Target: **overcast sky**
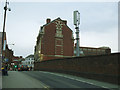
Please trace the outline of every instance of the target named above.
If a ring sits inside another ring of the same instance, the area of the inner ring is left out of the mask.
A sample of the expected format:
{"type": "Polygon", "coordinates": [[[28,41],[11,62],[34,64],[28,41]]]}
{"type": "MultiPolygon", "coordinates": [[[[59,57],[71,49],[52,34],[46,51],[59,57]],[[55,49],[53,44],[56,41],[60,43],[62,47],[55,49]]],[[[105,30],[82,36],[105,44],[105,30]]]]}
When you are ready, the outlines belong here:
{"type": "MultiPolygon", "coordinates": [[[[22,56],[25,57],[30,54],[34,54],[34,47],[36,43],[37,37],[40,27],[41,26],[45,24],[47,18],[51,18],[51,20],[53,20],[59,17],[63,20],[67,20],[67,25],[72,29],[74,33],[74,38],[75,36],[75,28],[73,24],[73,11],[78,10],[80,13],[80,21],[81,23],[79,27],[80,27],[80,46],[91,47],[99,47],[106,46],[111,48],[112,52],[118,52],[118,2],[9,2],[9,7],[11,8],[11,12],[7,11],[6,29],[5,30],[7,33],[7,43],[10,44],[15,44],[14,46],[10,45],[9,46],[10,49],[14,50],[14,55],[18,56],[22,56]]],[[[0,32],[2,32],[3,24],[3,17],[4,11],[3,9],[5,2],[1,2],[0,5],[0,32]]],[[[10,1],[12,0],[7,0],[10,1]]]]}

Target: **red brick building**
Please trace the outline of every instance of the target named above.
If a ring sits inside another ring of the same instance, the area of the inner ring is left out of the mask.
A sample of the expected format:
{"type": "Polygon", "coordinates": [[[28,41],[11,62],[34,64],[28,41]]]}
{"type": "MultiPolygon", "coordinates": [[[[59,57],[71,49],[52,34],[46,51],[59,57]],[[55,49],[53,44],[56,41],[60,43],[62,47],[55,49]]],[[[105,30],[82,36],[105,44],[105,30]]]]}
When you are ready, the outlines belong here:
{"type": "MultiPolygon", "coordinates": [[[[3,57],[5,62],[9,64],[12,62],[13,55],[13,51],[12,50],[8,48],[6,35],[6,31],[4,34],[3,48],[3,53],[2,51],[3,57]]],[[[2,44],[2,32],[0,32],[0,54],[1,56],[2,44]]]]}
{"type": "MultiPolygon", "coordinates": [[[[0,34],[0,55],[2,51],[2,35],[3,33],[1,31],[0,34]]],[[[7,41],[6,38],[6,31],[4,34],[4,37],[3,44],[4,42],[3,47],[4,51],[5,50],[5,46],[7,42],[5,41],[7,41]]]]}
{"type": "Polygon", "coordinates": [[[6,45],[6,50],[4,52],[5,59],[9,60],[7,62],[8,64],[12,64],[11,63],[13,59],[13,53],[12,49],[10,49],[9,50],[8,45],[6,45]]]}
{"type": "MultiPolygon", "coordinates": [[[[107,47],[101,47],[97,48],[91,47],[79,47],[80,52],[80,56],[86,56],[97,55],[110,54],[111,54],[111,48],[107,47]]],[[[76,57],[76,45],[74,48],[74,54],[76,57]]]]}
{"type": "Polygon", "coordinates": [[[21,64],[21,60],[23,60],[25,59],[21,56],[13,56],[13,57],[12,63],[16,64],[14,65],[21,64]]]}
{"type": "Polygon", "coordinates": [[[47,19],[46,22],[46,24],[42,26],[41,27],[38,35],[36,44],[34,53],[35,61],[41,61],[53,59],[60,58],[68,57],[72,57],[74,54],[74,42],[73,33],[71,29],[67,26],[67,22],[66,20],[62,20],[59,18],[56,19],[52,21],[50,20],[52,19],[47,19]]]}

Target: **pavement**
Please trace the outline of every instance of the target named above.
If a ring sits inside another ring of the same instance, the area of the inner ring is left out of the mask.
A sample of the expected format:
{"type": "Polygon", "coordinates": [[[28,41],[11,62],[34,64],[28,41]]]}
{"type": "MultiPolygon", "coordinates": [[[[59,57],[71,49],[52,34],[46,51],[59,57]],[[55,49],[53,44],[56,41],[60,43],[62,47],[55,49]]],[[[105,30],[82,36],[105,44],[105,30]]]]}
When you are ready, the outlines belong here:
{"type": "Polygon", "coordinates": [[[21,71],[23,72],[19,71],[9,71],[8,74],[10,75],[6,76],[3,76],[2,79],[2,87],[5,88],[46,88],[48,90],[51,88],[53,89],[58,88],[66,88],[64,89],[69,88],[67,89],[74,88],[72,89],[77,88],[77,89],[82,88],[82,90],[86,88],[91,89],[89,88],[94,88],[94,90],[96,90],[96,88],[100,90],[119,90],[118,87],[118,85],[111,84],[109,83],[101,82],[94,80],[83,78],[79,77],[66,74],[56,73],[40,71],[21,71]]]}
{"type": "Polygon", "coordinates": [[[2,75],[0,75],[0,89],[2,89],[2,75]]]}
{"type": "Polygon", "coordinates": [[[45,85],[41,82],[31,77],[30,77],[23,73],[16,71],[9,71],[8,73],[9,75],[7,76],[3,76],[2,79],[2,88],[46,88],[46,85],[45,85]]]}

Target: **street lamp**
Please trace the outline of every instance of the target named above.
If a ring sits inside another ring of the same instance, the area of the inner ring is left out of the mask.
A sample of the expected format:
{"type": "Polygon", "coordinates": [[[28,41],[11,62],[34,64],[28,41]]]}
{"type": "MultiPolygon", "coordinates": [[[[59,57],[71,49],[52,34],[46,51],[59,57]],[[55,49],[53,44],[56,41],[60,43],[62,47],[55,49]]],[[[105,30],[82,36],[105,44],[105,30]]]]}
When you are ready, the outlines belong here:
{"type": "Polygon", "coordinates": [[[2,47],[1,51],[2,57],[2,62],[3,60],[3,51],[4,39],[5,28],[6,16],[6,12],[7,10],[10,11],[12,10],[6,6],[9,5],[9,1],[8,3],[7,0],[6,1],[4,9],[5,10],[4,13],[4,18],[3,27],[2,40],[2,47]]]}
{"type": "Polygon", "coordinates": [[[10,45],[16,45],[14,44],[7,44],[10,45]]]}

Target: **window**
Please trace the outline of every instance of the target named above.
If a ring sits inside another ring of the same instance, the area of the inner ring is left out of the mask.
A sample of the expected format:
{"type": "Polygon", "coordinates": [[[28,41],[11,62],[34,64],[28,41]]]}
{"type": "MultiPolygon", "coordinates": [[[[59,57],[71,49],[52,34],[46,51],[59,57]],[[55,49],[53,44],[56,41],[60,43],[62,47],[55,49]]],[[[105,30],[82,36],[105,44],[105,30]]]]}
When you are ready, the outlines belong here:
{"type": "Polygon", "coordinates": [[[87,48],[83,48],[83,51],[87,51],[87,48]]]}
{"type": "Polygon", "coordinates": [[[56,37],[63,37],[62,32],[61,30],[56,30],[56,37]]]}
{"type": "Polygon", "coordinates": [[[91,51],[91,49],[88,49],[88,51],[91,51]]]}

